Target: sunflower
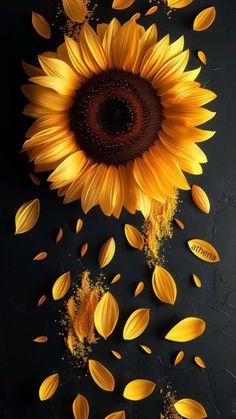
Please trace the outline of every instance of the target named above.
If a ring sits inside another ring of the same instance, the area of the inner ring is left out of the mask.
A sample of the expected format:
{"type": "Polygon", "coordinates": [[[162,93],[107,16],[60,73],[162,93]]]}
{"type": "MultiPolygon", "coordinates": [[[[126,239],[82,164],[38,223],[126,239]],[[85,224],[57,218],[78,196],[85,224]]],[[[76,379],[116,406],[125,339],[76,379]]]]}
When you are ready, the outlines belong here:
{"type": "Polygon", "coordinates": [[[155,24],[146,30],[132,19],[122,25],[115,18],[108,24],[98,24],[96,33],[88,23],[84,23],[78,42],[71,38],[65,36],[65,42],[58,48],[56,53],[48,52],[38,57],[41,68],[25,65],[31,84],[23,85],[23,92],[30,101],[23,112],[36,120],[26,134],[26,140],[22,148],[34,163],[36,172],[52,171],[48,179],[51,183],[51,189],[58,189],[58,196],[64,196],[64,204],[80,199],[85,213],[98,204],[106,215],[113,215],[118,218],[123,207],[132,214],[140,209],[147,218],[153,201],[165,204],[169,198],[175,198],[177,189],[188,190],[189,186],[183,171],[193,174],[203,173],[200,163],[204,163],[208,160],[196,143],[207,140],[215,133],[197,127],[214,117],[215,113],[202,107],[216,97],[215,93],[201,87],[195,80],[201,68],[185,71],[189,58],[189,50],[184,50],[184,36],[171,43],[168,35],[157,41],[157,29],[155,24]]]}

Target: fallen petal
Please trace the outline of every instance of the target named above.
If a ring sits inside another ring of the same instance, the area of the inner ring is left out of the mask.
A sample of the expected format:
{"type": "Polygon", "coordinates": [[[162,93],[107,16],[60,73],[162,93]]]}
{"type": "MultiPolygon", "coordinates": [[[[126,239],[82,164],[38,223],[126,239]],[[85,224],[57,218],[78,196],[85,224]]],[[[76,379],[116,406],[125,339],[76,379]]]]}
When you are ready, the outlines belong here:
{"type": "Polygon", "coordinates": [[[194,317],[189,317],[184,319],[178,323],[169,331],[165,337],[165,339],[177,342],[186,342],[195,339],[203,334],[205,330],[206,324],[202,319],[194,317]]]}
{"type": "Polygon", "coordinates": [[[128,383],[125,388],[123,393],[123,397],[129,400],[136,401],[138,401],[144,399],[153,393],[154,390],[156,386],[156,384],[148,380],[141,379],[137,379],[128,383]]]}

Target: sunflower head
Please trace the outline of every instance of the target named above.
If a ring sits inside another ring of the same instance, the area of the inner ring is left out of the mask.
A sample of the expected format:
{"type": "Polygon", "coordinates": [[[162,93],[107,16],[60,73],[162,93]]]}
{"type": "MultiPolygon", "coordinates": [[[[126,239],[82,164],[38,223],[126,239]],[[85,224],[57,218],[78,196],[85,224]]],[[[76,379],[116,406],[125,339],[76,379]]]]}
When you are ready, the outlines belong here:
{"type": "Polygon", "coordinates": [[[23,85],[23,92],[30,101],[24,110],[25,114],[37,119],[26,134],[27,139],[24,144],[23,148],[35,164],[35,171],[52,171],[48,179],[52,189],[58,189],[59,196],[64,196],[65,203],[80,199],[85,214],[95,205],[99,205],[105,214],[119,217],[123,207],[132,213],[140,209],[145,217],[148,217],[153,200],[164,204],[168,198],[175,198],[177,189],[190,189],[183,171],[194,174],[200,174],[202,170],[200,163],[207,162],[206,156],[196,144],[213,136],[214,132],[203,130],[197,127],[210,119],[216,114],[202,107],[217,96],[209,90],[202,88],[195,80],[201,69],[185,71],[189,58],[189,51],[184,49],[184,37],[171,44],[168,35],[161,39],[157,40],[157,29],[155,25],[146,30],[132,19],[121,26],[117,19],[113,19],[109,24],[99,24],[96,33],[87,22],[83,25],[78,42],[67,36],[56,52],[42,54],[39,58],[40,68],[27,65],[31,84],[23,85]]]}

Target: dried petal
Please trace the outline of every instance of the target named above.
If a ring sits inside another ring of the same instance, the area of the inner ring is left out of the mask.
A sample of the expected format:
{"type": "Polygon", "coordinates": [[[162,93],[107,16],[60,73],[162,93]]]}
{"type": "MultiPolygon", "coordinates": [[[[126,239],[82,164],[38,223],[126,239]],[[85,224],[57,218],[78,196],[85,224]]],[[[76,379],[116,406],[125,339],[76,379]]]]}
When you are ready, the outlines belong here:
{"type": "Polygon", "coordinates": [[[53,396],[57,389],[59,384],[59,376],[58,372],[47,377],[42,383],[39,389],[39,397],[41,401],[44,401],[49,399],[53,396]]]}
{"type": "Polygon", "coordinates": [[[199,288],[202,286],[201,281],[195,274],[192,274],[193,280],[196,286],[199,288]]]}
{"type": "Polygon", "coordinates": [[[78,234],[81,230],[83,226],[83,220],[79,218],[77,221],[76,226],[76,233],[78,234]]]}
{"type": "Polygon", "coordinates": [[[197,185],[192,185],[191,190],[192,198],[196,206],[203,212],[207,214],[210,212],[210,204],[209,199],[207,195],[203,189],[197,185]]]}
{"type": "Polygon", "coordinates": [[[102,297],[97,306],[95,310],[94,317],[94,321],[96,329],[100,335],[107,339],[107,337],[111,335],[117,323],[119,316],[119,307],[116,300],[110,292],[106,292],[102,297]]]}
{"type": "Polygon", "coordinates": [[[121,274],[116,274],[118,275],[114,275],[116,276],[112,279],[111,284],[113,284],[119,281],[121,277],[121,274]]]}
{"type": "Polygon", "coordinates": [[[105,417],[105,419],[124,419],[126,418],[125,413],[125,411],[117,411],[119,412],[114,412],[105,417]]]}
{"type": "Polygon", "coordinates": [[[79,23],[83,22],[85,18],[86,12],[86,8],[83,0],[62,0],[63,7],[66,14],[71,20],[79,23]]]}
{"type": "Polygon", "coordinates": [[[176,218],[174,219],[177,226],[182,230],[184,230],[184,226],[185,227],[182,221],[176,218]]]}
{"type": "Polygon", "coordinates": [[[93,379],[98,386],[103,389],[103,390],[112,392],[114,389],[115,385],[115,381],[113,376],[107,368],[103,366],[99,361],[93,360],[90,359],[88,364],[90,373],[93,379]]]}
{"type": "Polygon", "coordinates": [[[47,342],[48,338],[45,336],[38,336],[40,337],[36,337],[33,341],[37,343],[43,343],[47,342]]]}
{"type": "Polygon", "coordinates": [[[33,183],[37,186],[39,186],[41,182],[40,180],[35,174],[29,173],[29,176],[33,183]]]}
{"type": "Polygon", "coordinates": [[[134,297],[136,297],[143,291],[144,287],[144,282],[140,281],[137,286],[135,290],[134,297]]]}
{"type": "Polygon", "coordinates": [[[73,414],[75,419],[88,419],[89,415],[89,406],[88,402],[86,398],[80,394],[78,394],[75,399],[73,403],[72,408],[73,414]]]}
{"type": "Polygon", "coordinates": [[[130,340],[134,339],[142,334],[146,328],[149,322],[150,318],[150,309],[143,308],[135,310],[131,315],[130,315],[125,324],[123,332],[123,338],[126,340],[130,340]]]}
{"type": "Polygon", "coordinates": [[[100,249],[98,259],[100,268],[102,268],[109,264],[111,261],[115,253],[116,246],[115,241],[113,237],[111,237],[104,242],[100,249]]]}
{"type": "Polygon", "coordinates": [[[193,27],[194,30],[197,31],[202,31],[207,29],[211,26],[215,19],[216,15],[216,11],[215,7],[212,6],[205,9],[198,14],[194,20],[193,27]]]}
{"type": "Polygon", "coordinates": [[[32,24],[36,32],[41,36],[47,39],[50,39],[51,35],[51,31],[50,26],[46,19],[40,14],[35,12],[32,12],[32,24]]]}
{"type": "Polygon", "coordinates": [[[205,53],[203,51],[199,50],[197,53],[199,59],[205,66],[207,63],[207,61],[205,53]]]}
{"type": "Polygon", "coordinates": [[[128,383],[125,388],[123,393],[123,397],[129,400],[136,401],[141,400],[147,397],[152,394],[156,386],[156,384],[148,380],[141,379],[137,379],[128,383]]]}
{"type": "Polygon", "coordinates": [[[112,7],[114,9],[120,10],[125,9],[129,7],[133,4],[135,0],[113,0],[112,7]]]}
{"type": "Polygon", "coordinates": [[[206,364],[204,362],[199,356],[195,356],[194,359],[195,363],[199,366],[204,369],[206,368],[206,364]]]}
{"type": "Polygon", "coordinates": [[[57,234],[56,239],[56,243],[57,243],[62,239],[63,235],[63,229],[60,227],[57,234]]]}
{"type": "Polygon", "coordinates": [[[204,408],[200,403],[195,401],[196,400],[188,399],[182,399],[180,400],[174,404],[174,406],[178,414],[188,419],[203,419],[207,417],[207,414],[204,408]]]}
{"type": "Polygon", "coordinates": [[[167,270],[159,266],[156,266],[153,273],[152,278],[152,285],[154,292],[156,295],[162,302],[174,305],[176,298],[177,294],[177,290],[175,282],[173,278],[167,270]]]}
{"type": "Polygon", "coordinates": [[[33,261],[39,261],[45,259],[47,256],[47,252],[41,252],[37,254],[33,259],[33,261]]]}
{"type": "Polygon", "coordinates": [[[17,210],[15,218],[15,234],[21,234],[26,232],[32,229],[36,223],[38,219],[40,212],[40,203],[38,199],[34,199],[34,200],[29,201],[24,204],[17,210]]]}
{"type": "Polygon", "coordinates": [[[189,317],[184,319],[178,323],[169,331],[165,337],[165,339],[177,342],[185,342],[190,341],[198,337],[204,333],[206,325],[205,321],[199,318],[193,317],[189,317]]]}
{"type": "Polygon", "coordinates": [[[198,239],[193,239],[188,241],[188,245],[193,254],[199,258],[207,262],[212,263],[219,262],[220,260],[219,256],[215,248],[209,243],[205,241],[198,239]]]}
{"type": "Polygon", "coordinates": [[[88,243],[87,242],[83,244],[81,248],[81,258],[84,257],[88,249],[88,243]]]}
{"type": "Polygon", "coordinates": [[[39,300],[37,304],[38,308],[39,307],[44,303],[46,299],[46,295],[42,295],[39,300]]]}
{"type": "Polygon", "coordinates": [[[125,224],[125,235],[127,240],[131,246],[140,250],[142,250],[144,245],[144,239],[142,234],[133,226],[129,224],[125,224]]]}
{"type": "Polygon", "coordinates": [[[155,13],[158,9],[158,6],[156,5],[151,7],[150,7],[146,13],[145,12],[145,16],[151,15],[155,13]]]}
{"type": "Polygon", "coordinates": [[[177,365],[183,360],[184,356],[184,351],[180,351],[180,353],[179,351],[175,358],[174,363],[175,367],[177,365]]]}
{"type": "Polygon", "coordinates": [[[120,360],[122,357],[120,353],[114,350],[111,350],[111,352],[116,358],[120,360]]]}
{"type": "Polygon", "coordinates": [[[144,351],[145,352],[148,354],[152,354],[152,351],[148,346],[144,345],[140,345],[140,346],[144,351]]]}
{"type": "Polygon", "coordinates": [[[71,284],[71,276],[69,271],[60,276],[55,282],[53,286],[52,291],[53,298],[54,300],[58,300],[64,297],[69,289],[71,284]]]}

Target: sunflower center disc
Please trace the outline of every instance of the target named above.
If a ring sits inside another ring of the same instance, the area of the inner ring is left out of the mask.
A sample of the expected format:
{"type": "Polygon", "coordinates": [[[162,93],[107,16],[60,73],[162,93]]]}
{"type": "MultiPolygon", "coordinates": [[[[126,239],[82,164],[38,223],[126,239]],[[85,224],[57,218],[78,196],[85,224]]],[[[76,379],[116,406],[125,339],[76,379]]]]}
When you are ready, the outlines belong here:
{"type": "Polygon", "coordinates": [[[86,81],[77,92],[73,105],[70,111],[70,122],[71,128],[75,133],[79,146],[91,158],[97,162],[102,162],[106,164],[124,164],[131,160],[141,156],[157,140],[162,118],[162,108],[158,97],[150,82],[137,75],[121,70],[108,70],[95,75],[86,81]]]}

